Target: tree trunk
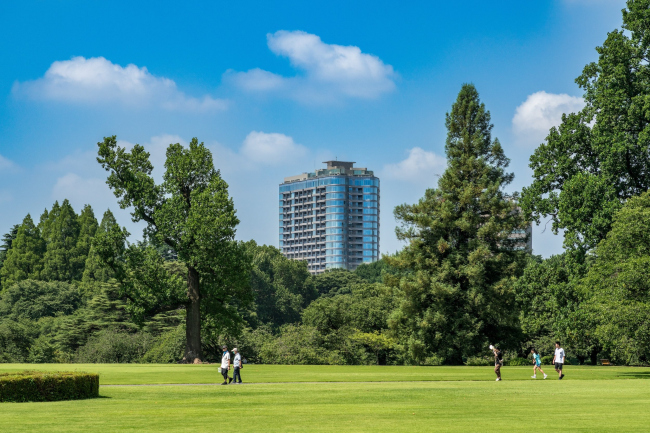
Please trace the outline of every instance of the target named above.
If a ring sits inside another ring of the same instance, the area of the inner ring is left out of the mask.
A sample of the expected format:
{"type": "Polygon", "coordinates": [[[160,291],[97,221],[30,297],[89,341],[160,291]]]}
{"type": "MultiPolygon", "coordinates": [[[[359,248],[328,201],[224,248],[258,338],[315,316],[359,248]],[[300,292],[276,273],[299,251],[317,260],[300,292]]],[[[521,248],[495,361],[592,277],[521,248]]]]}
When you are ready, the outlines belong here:
{"type": "Polygon", "coordinates": [[[200,303],[200,289],[199,274],[197,270],[188,265],[188,303],[186,309],[186,337],[185,360],[189,363],[193,363],[195,359],[202,359],[201,340],[201,326],[200,303]]]}

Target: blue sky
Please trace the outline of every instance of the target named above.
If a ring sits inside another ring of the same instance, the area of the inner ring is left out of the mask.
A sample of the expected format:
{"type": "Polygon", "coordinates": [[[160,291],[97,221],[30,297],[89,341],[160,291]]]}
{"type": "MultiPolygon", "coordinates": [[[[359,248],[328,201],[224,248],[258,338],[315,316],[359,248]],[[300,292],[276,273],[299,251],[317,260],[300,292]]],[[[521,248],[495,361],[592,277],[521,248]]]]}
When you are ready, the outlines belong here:
{"type": "MultiPolygon", "coordinates": [[[[516,177],[509,191],[519,190],[532,181],[527,159],[564,112],[581,109],[581,90],[573,83],[585,64],[596,59],[595,47],[603,43],[608,32],[620,26],[623,1],[605,0],[418,2],[320,2],[96,2],[90,1],[4,2],[0,6],[0,232],[5,232],[30,212],[35,218],[56,200],[70,199],[76,210],[90,202],[98,218],[109,207],[137,239],[143,228],[130,222],[128,211],[120,210],[104,182],[106,174],[95,161],[96,143],[108,135],[115,135],[127,146],[140,142],[150,151],[160,177],[165,147],[172,142],[187,143],[194,135],[210,147],[234,198],[240,220],[238,238],[277,245],[277,186],[283,177],[312,170],[328,159],[352,160],[375,171],[382,179],[381,252],[393,252],[402,247],[395,237],[392,210],[397,203],[416,202],[444,169],[445,116],[463,83],[474,82],[492,116],[495,137],[501,140],[516,177]]],[[[534,228],[533,252],[547,256],[561,252],[562,239],[541,227],[534,228]]]]}

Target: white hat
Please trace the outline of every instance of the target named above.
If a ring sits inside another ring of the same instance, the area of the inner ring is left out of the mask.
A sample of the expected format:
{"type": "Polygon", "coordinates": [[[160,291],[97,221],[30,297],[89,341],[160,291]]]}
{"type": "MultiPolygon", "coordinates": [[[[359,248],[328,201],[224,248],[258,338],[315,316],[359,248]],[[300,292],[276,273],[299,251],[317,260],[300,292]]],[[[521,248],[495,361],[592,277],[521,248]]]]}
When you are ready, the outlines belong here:
{"type": "Polygon", "coordinates": [[[232,351],[234,352],[238,352],[238,349],[237,348],[233,348],[232,351]]]}

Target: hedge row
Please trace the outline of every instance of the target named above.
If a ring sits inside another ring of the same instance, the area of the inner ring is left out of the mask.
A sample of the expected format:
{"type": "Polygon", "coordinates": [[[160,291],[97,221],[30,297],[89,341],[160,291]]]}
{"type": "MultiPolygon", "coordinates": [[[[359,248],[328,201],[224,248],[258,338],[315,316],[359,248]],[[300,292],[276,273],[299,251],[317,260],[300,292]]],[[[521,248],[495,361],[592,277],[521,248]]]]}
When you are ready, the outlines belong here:
{"type": "Polygon", "coordinates": [[[25,371],[14,373],[6,373],[0,374],[0,402],[22,402],[33,401],[38,402],[82,399],[99,397],[99,374],[76,372],[47,372],[25,371]]]}

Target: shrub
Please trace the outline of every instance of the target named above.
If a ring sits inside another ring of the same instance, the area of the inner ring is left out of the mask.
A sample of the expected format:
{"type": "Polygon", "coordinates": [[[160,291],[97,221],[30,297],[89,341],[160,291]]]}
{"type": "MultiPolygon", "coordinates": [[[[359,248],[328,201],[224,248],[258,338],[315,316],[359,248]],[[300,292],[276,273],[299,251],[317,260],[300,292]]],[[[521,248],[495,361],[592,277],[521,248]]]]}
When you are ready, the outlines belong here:
{"type": "Polygon", "coordinates": [[[508,366],[527,366],[532,365],[532,361],[531,361],[526,358],[517,357],[510,360],[507,363],[508,366]]]}
{"type": "Polygon", "coordinates": [[[132,334],[123,331],[113,330],[106,330],[100,332],[89,339],[87,343],[78,349],[75,359],[76,362],[85,363],[128,363],[139,362],[145,353],[152,347],[154,339],[150,334],[141,332],[132,334]]]}
{"type": "Polygon", "coordinates": [[[549,355],[545,356],[543,356],[541,357],[541,361],[543,365],[548,365],[552,364],[553,358],[553,356],[549,355]]]}
{"type": "Polygon", "coordinates": [[[26,371],[14,373],[6,373],[0,374],[0,402],[55,401],[94,398],[98,397],[99,385],[99,378],[98,374],[75,372],[47,372],[26,371]]]}
{"type": "Polygon", "coordinates": [[[181,360],[183,357],[186,340],[185,329],[184,325],[161,334],[156,340],[152,347],[145,353],[140,362],[149,363],[172,363],[181,360]]]}
{"type": "Polygon", "coordinates": [[[481,357],[477,356],[475,357],[468,357],[465,363],[468,366],[487,366],[494,365],[494,358],[492,357],[481,357]]]}

